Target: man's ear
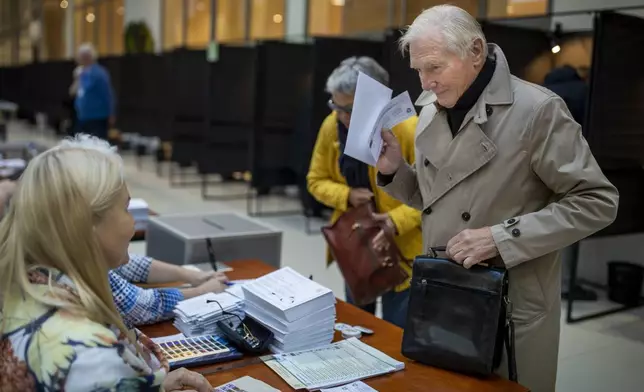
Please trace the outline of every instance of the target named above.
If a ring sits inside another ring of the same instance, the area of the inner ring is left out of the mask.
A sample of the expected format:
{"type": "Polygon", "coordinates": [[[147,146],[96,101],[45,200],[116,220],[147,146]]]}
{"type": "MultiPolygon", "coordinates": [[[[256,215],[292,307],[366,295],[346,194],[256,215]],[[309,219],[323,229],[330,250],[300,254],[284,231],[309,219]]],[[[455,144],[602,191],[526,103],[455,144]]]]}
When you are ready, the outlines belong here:
{"type": "Polygon", "coordinates": [[[485,61],[484,54],[485,53],[483,41],[479,38],[476,38],[473,42],[471,49],[471,53],[473,57],[473,61],[475,66],[481,66],[483,65],[485,61]]]}

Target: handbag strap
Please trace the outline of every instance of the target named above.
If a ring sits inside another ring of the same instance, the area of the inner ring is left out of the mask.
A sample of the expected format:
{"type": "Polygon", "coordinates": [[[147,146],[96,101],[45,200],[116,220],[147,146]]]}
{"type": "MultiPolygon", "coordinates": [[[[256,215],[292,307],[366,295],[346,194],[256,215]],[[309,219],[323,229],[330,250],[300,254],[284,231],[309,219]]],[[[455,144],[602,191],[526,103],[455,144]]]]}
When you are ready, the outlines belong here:
{"type": "Polygon", "coordinates": [[[508,376],[511,381],[518,382],[518,378],[516,365],[515,344],[515,332],[514,323],[512,319],[512,304],[507,297],[504,297],[506,310],[506,320],[504,338],[506,348],[508,364],[508,376]]]}

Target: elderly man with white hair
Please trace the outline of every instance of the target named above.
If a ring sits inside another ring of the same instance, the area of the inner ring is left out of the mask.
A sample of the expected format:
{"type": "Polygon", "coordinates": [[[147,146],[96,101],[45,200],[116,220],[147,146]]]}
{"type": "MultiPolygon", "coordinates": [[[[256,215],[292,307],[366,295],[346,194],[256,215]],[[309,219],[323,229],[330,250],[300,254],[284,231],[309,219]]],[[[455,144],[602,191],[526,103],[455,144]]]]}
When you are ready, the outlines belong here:
{"type": "MultiPolygon", "coordinates": [[[[443,5],[428,9],[419,15],[400,40],[401,48],[409,50],[411,67],[417,70],[424,91],[416,103],[423,108],[416,128],[415,165],[407,165],[401,155],[401,148],[394,134],[383,130],[384,147],[377,165],[379,185],[396,198],[423,211],[423,246],[426,251],[431,247],[446,246],[448,257],[468,268],[484,261],[506,267],[509,272],[509,296],[513,304],[513,318],[516,330],[516,357],[519,382],[535,392],[551,392],[555,390],[560,323],[560,268],[558,251],[609,225],[616,218],[619,193],[603,174],[581,133],[580,125],[574,121],[563,100],[550,91],[511,75],[505,56],[497,45],[487,43],[480,26],[472,16],[458,7],[443,5]]],[[[498,372],[506,372],[507,366],[501,365],[498,372]]]]}
{"type": "Polygon", "coordinates": [[[76,92],[75,107],[77,115],[78,127],[78,131],[98,137],[105,140],[108,138],[108,128],[114,124],[115,118],[114,97],[109,74],[106,69],[96,62],[96,53],[94,47],[90,44],[86,43],[79,46],[77,61],[82,70],[79,77],[76,92]]]}

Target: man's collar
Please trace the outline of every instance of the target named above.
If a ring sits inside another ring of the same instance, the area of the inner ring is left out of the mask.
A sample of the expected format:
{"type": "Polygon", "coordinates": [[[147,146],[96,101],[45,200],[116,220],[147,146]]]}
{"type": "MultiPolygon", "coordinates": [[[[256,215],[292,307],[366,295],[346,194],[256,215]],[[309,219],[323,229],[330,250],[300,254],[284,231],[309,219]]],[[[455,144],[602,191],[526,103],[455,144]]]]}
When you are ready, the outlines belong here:
{"type": "MultiPolygon", "coordinates": [[[[511,75],[506,57],[500,47],[496,44],[490,43],[488,49],[489,54],[495,57],[496,63],[496,67],[492,78],[479,99],[483,99],[486,103],[496,105],[509,104],[513,104],[513,94],[511,84],[511,75]]],[[[442,108],[436,103],[437,99],[436,94],[431,91],[423,91],[415,103],[416,106],[427,106],[431,104],[436,104],[437,108],[442,108]]]]}

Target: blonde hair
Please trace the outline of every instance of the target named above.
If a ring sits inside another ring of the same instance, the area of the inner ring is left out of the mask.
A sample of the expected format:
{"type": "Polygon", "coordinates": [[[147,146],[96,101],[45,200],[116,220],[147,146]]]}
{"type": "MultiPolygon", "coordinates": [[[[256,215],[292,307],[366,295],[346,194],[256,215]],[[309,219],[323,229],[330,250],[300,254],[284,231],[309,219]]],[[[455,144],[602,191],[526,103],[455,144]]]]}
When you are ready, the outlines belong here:
{"type": "Polygon", "coordinates": [[[487,41],[480,25],[475,18],[462,8],[452,5],[444,4],[432,7],[423,11],[412,23],[407,29],[399,41],[400,50],[404,53],[409,47],[412,41],[423,40],[431,30],[439,31],[444,39],[445,48],[451,52],[463,58],[470,54],[475,40],[480,39],[483,45],[484,57],[487,56],[487,41]]]}
{"type": "Polygon", "coordinates": [[[74,138],[64,140],[60,144],[37,156],[29,163],[20,180],[5,217],[0,223],[0,287],[4,289],[4,299],[3,310],[10,296],[28,295],[38,302],[63,309],[77,315],[86,317],[98,323],[116,326],[134,342],[115,305],[108,280],[109,265],[94,231],[95,226],[109,209],[114,206],[118,196],[125,186],[122,159],[106,141],[86,135],[78,135],[74,138]],[[49,285],[52,296],[43,297],[34,290],[28,279],[28,272],[35,267],[48,267],[57,269],[66,274],[76,285],[79,298],[51,284],[54,277],[49,276],[49,285]]]}

